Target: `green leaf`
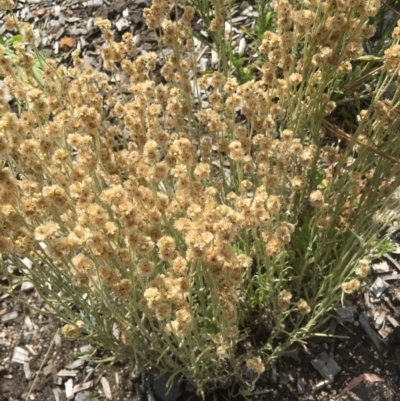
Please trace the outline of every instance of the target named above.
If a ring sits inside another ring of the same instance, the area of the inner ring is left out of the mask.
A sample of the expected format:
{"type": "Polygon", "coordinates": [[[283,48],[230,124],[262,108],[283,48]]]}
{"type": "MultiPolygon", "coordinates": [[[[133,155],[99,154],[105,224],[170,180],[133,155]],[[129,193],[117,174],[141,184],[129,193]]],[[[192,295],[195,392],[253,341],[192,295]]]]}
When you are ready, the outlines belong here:
{"type": "Polygon", "coordinates": [[[257,40],[248,30],[243,24],[241,27],[240,25],[240,28],[244,34],[245,33],[248,36],[255,41],[257,40]]]}
{"type": "Polygon", "coordinates": [[[378,258],[381,258],[391,252],[393,252],[397,249],[395,245],[390,242],[390,241],[386,239],[377,246],[376,254],[378,258]]]}
{"type": "Polygon", "coordinates": [[[382,57],[378,57],[373,55],[365,55],[357,58],[357,61],[378,61],[382,60],[382,57]]]}
{"type": "Polygon", "coordinates": [[[6,46],[11,46],[13,43],[18,42],[22,42],[23,40],[23,39],[22,35],[18,34],[16,35],[15,35],[10,38],[5,42],[6,46]]]}

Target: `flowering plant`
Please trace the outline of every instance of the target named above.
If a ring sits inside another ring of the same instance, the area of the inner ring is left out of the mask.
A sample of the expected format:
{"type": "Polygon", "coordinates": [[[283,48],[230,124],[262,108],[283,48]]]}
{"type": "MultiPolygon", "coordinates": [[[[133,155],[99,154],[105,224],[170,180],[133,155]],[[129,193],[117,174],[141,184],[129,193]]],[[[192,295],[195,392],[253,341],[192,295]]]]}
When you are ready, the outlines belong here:
{"type": "MultiPolygon", "coordinates": [[[[15,104],[0,100],[0,148],[2,163],[0,178],[0,251],[3,255],[3,269],[12,279],[19,278],[18,270],[5,269],[6,261],[22,271],[64,324],[63,333],[71,339],[83,334],[118,357],[132,359],[143,369],[149,366],[191,378],[201,390],[207,383],[236,380],[245,388],[259,377],[266,365],[283,354],[293,343],[305,341],[316,334],[344,295],[358,290],[369,273],[369,255],[379,243],[379,235],[396,214],[388,212],[399,207],[390,197],[400,184],[399,91],[400,27],[395,27],[368,105],[358,113],[351,136],[330,121],[337,106],[332,97],[363,53],[363,41],[375,33],[368,21],[379,11],[379,0],[277,1],[275,6],[276,32],[265,31],[259,48],[260,76],[242,85],[229,75],[229,64],[221,58],[221,71],[201,75],[197,70],[192,25],[195,9],[181,1],[156,0],[143,12],[148,26],[159,34],[160,53],[138,54],[131,34],[127,33],[116,43],[109,20],[95,20],[107,42],[101,50],[104,73],[85,68],[77,50],[73,54],[74,67],[57,66],[53,60],[44,61],[41,82],[32,78],[32,52],[36,52],[32,28],[10,16],[5,24],[8,29],[18,28],[25,40],[15,48],[19,56],[12,61],[0,46],[0,73],[15,104]],[[333,134],[346,141],[342,147],[328,137],[333,134]],[[128,83],[124,88],[116,73],[123,74],[128,83]],[[23,264],[27,259],[34,263],[30,270],[23,264]],[[171,4],[178,18],[171,20],[171,4]],[[16,114],[15,103],[22,111],[16,114]]],[[[224,22],[230,16],[220,0],[209,1],[213,17],[208,28],[220,42],[225,39],[224,22]]],[[[0,6],[11,9],[13,2],[2,0],[0,6]]]]}

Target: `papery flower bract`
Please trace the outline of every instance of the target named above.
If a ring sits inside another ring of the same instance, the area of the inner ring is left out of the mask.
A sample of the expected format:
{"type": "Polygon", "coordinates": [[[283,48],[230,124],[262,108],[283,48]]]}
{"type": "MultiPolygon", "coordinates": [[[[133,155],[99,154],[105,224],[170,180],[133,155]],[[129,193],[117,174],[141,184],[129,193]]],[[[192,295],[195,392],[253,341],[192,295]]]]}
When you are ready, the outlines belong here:
{"type": "Polygon", "coordinates": [[[359,280],[355,279],[354,279],[352,280],[351,280],[342,284],[341,287],[343,292],[347,294],[350,294],[357,291],[360,287],[361,284],[360,284],[359,280]]]}
{"type": "Polygon", "coordinates": [[[260,374],[264,372],[265,371],[265,367],[260,357],[254,357],[252,358],[247,360],[246,363],[248,369],[258,374],[260,374]]]}
{"type": "Polygon", "coordinates": [[[117,283],[112,285],[112,290],[117,297],[120,298],[125,298],[131,291],[133,287],[132,283],[131,281],[127,279],[123,279],[123,280],[117,283]]]}

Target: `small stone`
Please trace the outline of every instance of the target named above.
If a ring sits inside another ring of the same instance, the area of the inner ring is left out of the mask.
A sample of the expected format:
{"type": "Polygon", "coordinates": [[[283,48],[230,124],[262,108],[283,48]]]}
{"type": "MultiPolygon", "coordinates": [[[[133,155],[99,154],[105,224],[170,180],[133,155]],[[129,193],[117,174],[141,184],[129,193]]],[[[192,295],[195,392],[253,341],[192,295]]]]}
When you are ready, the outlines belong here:
{"type": "Polygon", "coordinates": [[[284,384],[284,385],[288,384],[290,380],[288,374],[283,372],[279,374],[279,382],[280,384],[284,384]]]}
{"type": "Polygon", "coordinates": [[[305,392],[305,379],[301,377],[299,377],[297,381],[297,390],[300,395],[304,394],[305,392]]]}
{"type": "Polygon", "coordinates": [[[339,318],[339,322],[341,322],[341,323],[354,320],[354,315],[355,315],[357,311],[357,307],[355,306],[350,306],[348,307],[342,307],[338,309],[339,318]]]}
{"type": "Polygon", "coordinates": [[[341,371],[341,368],[334,359],[329,356],[326,352],[322,352],[315,358],[311,362],[313,366],[325,379],[332,380],[335,375],[341,371]]]}

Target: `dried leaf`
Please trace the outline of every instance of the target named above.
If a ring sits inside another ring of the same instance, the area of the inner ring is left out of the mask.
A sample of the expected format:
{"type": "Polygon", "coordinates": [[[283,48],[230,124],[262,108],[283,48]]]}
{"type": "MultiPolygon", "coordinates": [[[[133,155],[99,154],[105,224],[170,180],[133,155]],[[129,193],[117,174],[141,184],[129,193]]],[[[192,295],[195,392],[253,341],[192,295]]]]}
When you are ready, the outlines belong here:
{"type": "Polygon", "coordinates": [[[74,47],[75,43],[75,38],[71,37],[65,37],[61,39],[60,44],[60,49],[65,52],[69,51],[70,50],[74,47]]]}
{"type": "Polygon", "coordinates": [[[40,8],[38,9],[33,11],[33,14],[37,16],[38,17],[43,17],[47,12],[48,14],[48,10],[44,8],[40,8]]]}
{"type": "Polygon", "coordinates": [[[365,373],[353,379],[341,392],[337,397],[341,397],[361,383],[362,381],[375,382],[384,381],[382,378],[377,375],[368,373],[365,373]]]}

